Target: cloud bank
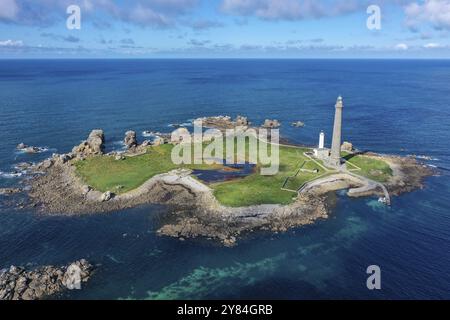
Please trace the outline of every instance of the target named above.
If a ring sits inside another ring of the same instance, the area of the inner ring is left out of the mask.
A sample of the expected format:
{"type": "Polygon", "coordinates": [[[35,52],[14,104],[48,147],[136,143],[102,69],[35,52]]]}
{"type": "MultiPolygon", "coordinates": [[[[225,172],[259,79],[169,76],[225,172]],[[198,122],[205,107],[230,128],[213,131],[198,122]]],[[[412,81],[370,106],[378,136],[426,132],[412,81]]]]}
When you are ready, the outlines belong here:
{"type": "Polygon", "coordinates": [[[45,26],[54,23],[57,18],[65,17],[66,14],[65,9],[72,4],[79,5],[84,16],[93,19],[100,15],[105,14],[115,19],[138,25],[164,27],[174,24],[178,16],[185,14],[198,5],[199,0],[129,0],[125,1],[103,0],[42,0],[38,1],[34,0],[0,0],[0,21],[11,23],[30,25],[45,26]]]}
{"type": "Polygon", "coordinates": [[[440,30],[445,29],[450,31],[450,0],[426,0],[422,3],[418,3],[414,2],[407,5],[405,9],[405,13],[407,17],[407,24],[412,30],[417,30],[421,24],[425,23],[429,24],[434,28],[440,30]]]}

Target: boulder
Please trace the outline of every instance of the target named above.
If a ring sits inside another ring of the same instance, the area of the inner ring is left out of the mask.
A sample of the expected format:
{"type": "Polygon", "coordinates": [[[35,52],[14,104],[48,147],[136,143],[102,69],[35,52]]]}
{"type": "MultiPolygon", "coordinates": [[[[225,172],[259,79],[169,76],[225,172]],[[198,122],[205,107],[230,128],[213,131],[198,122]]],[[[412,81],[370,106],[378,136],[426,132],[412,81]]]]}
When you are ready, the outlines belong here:
{"type": "Polygon", "coordinates": [[[344,142],[341,147],[342,152],[343,151],[352,152],[354,149],[352,143],[348,142],[344,142]]]}
{"type": "Polygon", "coordinates": [[[12,266],[8,269],[4,270],[0,270],[0,300],[37,300],[46,298],[63,291],[66,289],[81,289],[81,284],[88,281],[92,273],[93,269],[92,264],[83,259],[66,266],[59,267],[49,266],[40,267],[29,270],[21,267],[12,266]]]}
{"type": "Polygon", "coordinates": [[[130,130],[125,133],[124,144],[126,145],[127,149],[130,149],[137,146],[138,145],[137,140],[136,132],[130,130]]]}
{"type": "Polygon", "coordinates": [[[102,202],[106,202],[112,199],[114,195],[110,191],[106,191],[106,192],[102,194],[101,199],[102,202]]]}
{"type": "Polygon", "coordinates": [[[115,154],[115,159],[116,161],[120,161],[125,160],[125,156],[124,156],[121,154],[117,154],[116,156],[115,154]]]}
{"type": "Polygon", "coordinates": [[[87,142],[94,153],[102,154],[103,152],[104,139],[104,135],[103,130],[96,129],[98,130],[93,130],[88,137],[87,142]]]}
{"type": "Polygon", "coordinates": [[[35,170],[39,171],[43,171],[48,169],[52,167],[55,163],[55,159],[54,158],[50,158],[43,161],[35,166],[35,170]]]}
{"type": "Polygon", "coordinates": [[[144,140],[140,145],[140,147],[147,147],[151,145],[151,142],[148,140],[144,140]]]}
{"type": "Polygon", "coordinates": [[[67,163],[68,162],[74,158],[74,157],[73,153],[69,153],[67,154],[63,154],[58,156],[58,160],[63,164],[67,163]]]}
{"type": "Polygon", "coordinates": [[[19,143],[16,148],[18,150],[22,150],[28,147],[27,145],[23,143],[19,143]]]}
{"type": "Polygon", "coordinates": [[[76,289],[81,289],[81,282],[85,282],[89,279],[91,266],[86,260],[82,259],[71,264],[67,267],[62,279],[62,284],[67,288],[71,290],[76,289]]]}
{"type": "Polygon", "coordinates": [[[236,126],[248,126],[250,124],[247,117],[246,117],[239,115],[238,115],[235,121],[236,126]]]}
{"type": "Polygon", "coordinates": [[[89,135],[87,140],[82,142],[81,144],[73,148],[72,153],[77,157],[83,157],[92,155],[96,155],[103,154],[104,144],[104,135],[103,130],[93,130],[89,135]]]}
{"type": "Polygon", "coordinates": [[[151,144],[154,146],[157,146],[161,145],[165,143],[164,139],[160,137],[156,137],[152,142],[151,144]]]}
{"type": "Polygon", "coordinates": [[[87,195],[92,189],[89,185],[84,185],[81,187],[81,191],[83,195],[87,195]]]}
{"type": "Polygon", "coordinates": [[[182,143],[185,142],[190,142],[191,138],[190,132],[185,128],[180,128],[172,132],[171,139],[171,143],[176,144],[182,143]]]}

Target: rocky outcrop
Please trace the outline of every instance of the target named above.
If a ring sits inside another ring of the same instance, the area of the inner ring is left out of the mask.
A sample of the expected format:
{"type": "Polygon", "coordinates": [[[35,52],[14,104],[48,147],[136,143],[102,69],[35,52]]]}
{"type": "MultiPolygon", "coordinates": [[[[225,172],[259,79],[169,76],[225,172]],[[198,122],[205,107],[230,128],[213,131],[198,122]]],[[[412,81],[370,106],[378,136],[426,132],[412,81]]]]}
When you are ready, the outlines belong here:
{"type": "Polygon", "coordinates": [[[93,155],[99,155],[103,154],[104,144],[104,135],[103,130],[93,130],[89,135],[87,140],[82,142],[80,145],[73,148],[72,153],[76,155],[81,157],[93,155]]]}
{"type": "Polygon", "coordinates": [[[138,145],[137,140],[137,136],[135,131],[131,131],[131,130],[125,133],[124,143],[128,150],[129,149],[136,147],[138,145]]]}
{"type": "Polygon", "coordinates": [[[342,151],[351,152],[354,150],[353,145],[352,143],[348,142],[343,142],[342,147],[341,145],[341,149],[342,151]]]}
{"type": "Polygon", "coordinates": [[[154,138],[152,142],[151,141],[151,145],[155,146],[159,146],[165,143],[164,139],[163,138],[158,136],[159,137],[154,138]]]}
{"type": "Polygon", "coordinates": [[[185,142],[189,142],[191,137],[191,135],[187,128],[179,128],[172,133],[171,138],[171,143],[174,144],[179,144],[185,142]]]}
{"type": "Polygon", "coordinates": [[[281,124],[278,120],[274,120],[266,119],[263,125],[262,126],[263,128],[272,129],[280,128],[281,124]]]}
{"type": "Polygon", "coordinates": [[[13,266],[0,272],[0,300],[38,300],[50,297],[67,289],[81,289],[82,284],[88,281],[93,271],[93,266],[87,260],[82,259],[69,265],[60,267],[50,266],[41,267],[31,270],[26,270],[25,268],[13,266]]]}
{"type": "Polygon", "coordinates": [[[293,127],[300,128],[305,126],[304,122],[300,121],[294,121],[296,122],[292,122],[291,125],[293,127]]]}
{"type": "Polygon", "coordinates": [[[104,202],[106,202],[112,199],[114,195],[109,191],[108,191],[104,193],[103,193],[101,197],[101,201],[104,202]]]}
{"type": "Polygon", "coordinates": [[[238,126],[249,126],[250,124],[250,123],[247,117],[246,117],[239,115],[238,115],[235,121],[235,125],[238,126]]]}
{"type": "Polygon", "coordinates": [[[204,127],[208,128],[212,128],[222,130],[231,129],[235,127],[235,124],[229,116],[224,116],[220,115],[222,116],[205,117],[196,119],[194,122],[195,125],[200,125],[200,124],[204,127]]]}
{"type": "Polygon", "coordinates": [[[176,221],[170,224],[166,224],[158,230],[158,234],[182,239],[202,237],[219,241],[226,246],[234,246],[240,236],[245,233],[256,230],[266,230],[274,232],[284,232],[293,227],[310,224],[319,219],[328,217],[325,198],[326,197],[318,195],[301,194],[293,204],[287,206],[277,205],[263,205],[235,208],[223,207],[219,205],[211,206],[214,200],[210,200],[205,204],[200,207],[196,208],[196,213],[193,217],[189,210],[176,213],[176,221]]]}
{"type": "Polygon", "coordinates": [[[29,146],[23,143],[21,143],[17,145],[16,149],[19,151],[27,153],[39,153],[47,151],[47,149],[45,148],[39,147],[29,146]]]}
{"type": "Polygon", "coordinates": [[[0,195],[7,195],[14,194],[22,192],[22,189],[18,188],[0,188],[0,195]]]}
{"type": "Polygon", "coordinates": [[[233,129],[237,127],[249,127],[250,123],[247,117],[238,115],[234,121],[232,119],[230,116],[226,116],[220,115],[222,116],[216,116],[199,118],[194,121],[194,125],[201,125],[206,128],[217,129],[223,131],[229,129],[233,129]]]}

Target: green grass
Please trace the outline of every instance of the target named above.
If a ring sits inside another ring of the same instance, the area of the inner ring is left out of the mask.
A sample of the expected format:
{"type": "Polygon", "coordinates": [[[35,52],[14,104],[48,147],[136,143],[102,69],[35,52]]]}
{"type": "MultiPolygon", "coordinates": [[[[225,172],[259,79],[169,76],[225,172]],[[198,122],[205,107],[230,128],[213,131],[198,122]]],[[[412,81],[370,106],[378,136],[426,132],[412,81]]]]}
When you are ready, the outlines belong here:
{"type": "Polygon", "coordinates": [[[152,148],[144,155],[133,157],[129,157],[124,160],[119,161],[109,156],[99,156],[76,162],[77,173],[81,176],[84,181],[95,189],[103,192],[109,190],[116,193],[123,193],[134,189],[138,187],[155,175],[167,172],[176,168],[171,159],[171,155],[172,145],[163,145],[152,148]],[[119,190],[117,186],[123,186],[119,190]]]}
{"type": "MultiPolygon", "coordinates": [[[[257,167],[257,172],[242,179],[231,181],[213,184],[214,193],[217,199],[224,205],[234,207],[264,204],[287,204],[292,203],[296,195],[295,193],[280,189],[287,178],[295,175],[302,163],[308,159],[303,154],[307,149],[280,146],[280,166],[278,174],[271,176],[261,176],[257,167]]],[[[290,186],[290,189],[297,190],[305,182],[313,179],[320,174],[313,174],[300,172],[290,186]]],[[[311,169],[321,168],[311,162],[307,167],[311,169]]],[[[322,174],[324,169],[320,169],[322,174]]]]}
{"type": "MultiPolygon", "coordinates": [[[[259,173],[262,165],[258,164],[254,173],[246,177],[230,181],[211,184],[214,194],[220,203],[227,206],[235,207],[264,204],[287,204],[292,203],[296,193],[280,189],[288,177],[288,182],[285,186],[286,189],[297,190],[305,183],[325,174],[325,170],[302,154],[309,149],[280,146],[280,163],[279,172],[272,176],[263,176],[259,173]],[[319,169],[319,173],[299,172],[299,168],[304,163],[303,169],[319,169]]],[[[192,169],[221,169],[222,165],[198,165],[176,166],[171,159],[172,145],[168,144],[155,147],[149,147],[146,154],[133,157],[128,157],[124,160],[119,161],[110,156],[99,156],[76,162],[76,172],[86,183],[95,189],[103,192],[108,190],[118,194],[125,193],[138,187],[153,176],[182,167],[192,169]]],[[[362,156],[355,156],[349,160],[363,170],[357,172],[380,182],[385,181],[392,173],[387,163],[362,156]]]]}
{"type": "Polygon", "coordinates": [[[389,180],[393,173],[389,165],[385,162],[381,160],[371,158],[367,156],[361,155],[353,155],[345,154],[344,157],[346,159],[352,164],[356,165],[357,167],[361,168],[361,171],[355,171],[355,173],[365,176],[373,180],[380,182],[385,182],[389,180]]]}

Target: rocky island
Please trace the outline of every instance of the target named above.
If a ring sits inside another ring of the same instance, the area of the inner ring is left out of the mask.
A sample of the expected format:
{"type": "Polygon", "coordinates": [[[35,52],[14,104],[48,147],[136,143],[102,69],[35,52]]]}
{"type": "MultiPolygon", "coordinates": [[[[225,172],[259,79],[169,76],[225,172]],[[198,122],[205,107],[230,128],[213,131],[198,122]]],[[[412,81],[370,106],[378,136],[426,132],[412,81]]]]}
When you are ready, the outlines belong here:
{"type": "Polygon", "coordinates": [[[92,274],[93,266],[85,260],[81,259],[68,265],[59,267],[51,266],[45,266],[26,270],[24,267],[12,266],[8,269],[0,270],[0,300],[39,300],[53,297],[57,294],[69,289],[75,289],[75,286],[80,286],[88,281],[92,274]]]}
{"type": "MultiPolygon", "coordinates": [[[[276,175],[262,176],[255,171],[263,165],[257,162],[246,175],[237,177],[226,175],[243,169],[221,165],[174,165],[170,157],[172,149],[181,141],[156,140],[155,144],[148,141],[139,144],[134,131],[127,131],[124,141],[127,149],[123,152],[104,153],[104,134],[102,130],[93,130],[86,140],[67,154],[56,155],[34,166],[33,170],[40,173],[30,180],[29,198],[34,206],[39,206],[46,214],[84,214],[113,211],[145,204],[164,204],[172,207],[172,218],[159,229],[158,234],[182,239],[200,237],[217,240],[228,246],[232,246],[242,234],[256,230],[285,231],[293,227],[309,224],[320,218],[327,218],[331,209],[327,200],[329,192],[349,188],[348,195],[354,197],[375,195],[382,197],[387,194],[396,195],[422,187],[423,179],[432,174],[431,169],[412,158],[355,151],[350,143],[344,143],[342,150],[342,160],[346,169],[332,168],[313,156],[315,151],[311,148],[279,144],[280,170],[276,175]],[[206,173],[224,173],[225,179],[209,180],[202,178],[206,173]]],[[[200,118],[207,126],[222,130],[239,127],[250,127],[250,122],[244,117],[239,117],[234,121],[229,117],[200,118]]]]}

